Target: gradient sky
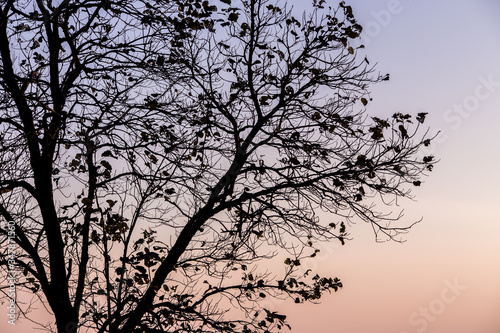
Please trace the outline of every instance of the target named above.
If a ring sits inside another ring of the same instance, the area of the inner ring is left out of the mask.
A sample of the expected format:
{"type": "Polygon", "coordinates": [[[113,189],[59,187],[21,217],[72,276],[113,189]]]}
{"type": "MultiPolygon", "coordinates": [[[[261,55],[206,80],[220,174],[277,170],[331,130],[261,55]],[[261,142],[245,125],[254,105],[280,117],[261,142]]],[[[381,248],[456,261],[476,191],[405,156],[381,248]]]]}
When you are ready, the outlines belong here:
{"type": "MultiPolygon", "coordinates": [[[[285,311],[292,326],[292,333],[500,333],[500,218],[499,207],[500,169],[500,36],[500,0],[455,1],[405,0],[398,1],[378,0],[347,0],[366,33],[364,40],[371,63],[378,62],[378,70],[391,73],[391,80],[371,88],[373,100],[368,106],[369,115],[388,116],[396,112],[412,113],[429,112],[427,125],[434,131],[441,130],[442,134],[432,151],[441,161],[419,189],[414,191],[416,201],[403,201],[400,208],[405,208],[405,222],[425,218],[407,234],[405,243],[376,243],[372,230],[367,224],[359,223],[349,229],[353,240],[342,247],[336,244],[325,244],[319,256],[307,264],[323,273],[340,277],[345,287],[335,294],[325,296],[320,305],[275,303],[267,304],[268,308],[285,311]]],[[[0,325],[1,331],[30,332],[31,323],[25,321],[13,330],[3,319],[0,325]]],[[[297,7],[302,6],[302,0],[290,0],[297,7]]]]}
{"type": "Polygon", "coordinates": [[[368,1],[354,0],[345,2],[352,6],[359,23],[364,27],[366,51],[371,62],[378,62],[378,70],[391,74],[391,81],[371,87],[373,102],[368,105],[369,115],[389,116],[395,112],[412,113],[429,112],[427,125],[433,130],[443,133],[430,151],[441,160],[422,186],[415,191],[416,201],[401,201],[401,208],[405,209],[405,222],[425,218],[409,232],[404,244],[376,243],[371,229],[367,224],[359,223],[350,228],[352,240],[343,247],[325,245],[321,257],[310,265],[328,274],[336,275],[344,282],[344,288],[336,294],[325,296],[320,305],[303,305],[275,304],[275,308],[288,311],[293,333],[423,333],[500,333],[500,200],[500,155],[500,1],[481,1],[372,0],[368,1]]]}

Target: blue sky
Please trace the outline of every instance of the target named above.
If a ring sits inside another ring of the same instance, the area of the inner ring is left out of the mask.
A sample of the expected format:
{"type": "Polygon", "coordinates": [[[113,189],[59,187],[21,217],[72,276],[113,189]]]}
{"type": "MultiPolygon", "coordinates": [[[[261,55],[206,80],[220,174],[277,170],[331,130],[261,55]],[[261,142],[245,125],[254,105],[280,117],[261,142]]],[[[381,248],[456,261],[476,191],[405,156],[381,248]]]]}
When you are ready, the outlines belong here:
{"type": "MultiPolygon", "coordinates": [[[[391,81],[371,87],[373,101],[368,106],[369,115],[388,116],[395,112],[412,113],[427,112],[431,131],[441,131],[441,137],[430,151],[441,160],[422,186],[415,191],[416,201],[401,202],[407,221],[424,218],[407,236],[405,244],[375,243],[370,227],[359,222],[350,229],[353,240],[343,247],[325,246],[324,256],[312,265],[341,278],[345,285],[341,292],[324,298],[321,305],[297,307],[286,304],[275,305],[289,311],[294,328],[291,332],[348,333],[411,333],[416,332],[439,333],[494,333],[500,331],[500,219],[498,212],[500,180],[499,172],[500,110],[500,1],[439,1],[413,0],[389,1],[385,0],[365,1],[346,1],[365,30],[364,40],[368,57],[372,63],[377,62],[379,71],[391,73],[391,81]]],[[[289,3],[303,4],[296,0],[289,3]]]]}

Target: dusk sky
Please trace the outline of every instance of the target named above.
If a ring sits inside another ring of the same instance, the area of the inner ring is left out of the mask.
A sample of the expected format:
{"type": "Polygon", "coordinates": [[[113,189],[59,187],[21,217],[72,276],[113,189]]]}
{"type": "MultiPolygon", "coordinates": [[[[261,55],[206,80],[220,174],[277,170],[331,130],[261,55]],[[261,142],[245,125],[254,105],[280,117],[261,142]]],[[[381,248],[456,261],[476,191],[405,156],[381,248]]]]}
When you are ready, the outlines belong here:
{"type": "MultiPolygon", "coordinates": [[[[336,293],[324,296],[318,305],[268,301],[267,308],[285,311],[292,326],[291,333],[500,333],[500,203],[500,43],[500,0],[453,1],[435,0],[352,0],[345,3],[353,7],[354,14],[365,29],[363,40],[370,63],[378,63],[377,68],[381,73],[390,73],[391,80],[371,87],[372,102],[368,103],[367,110],[369,116],[388,117],[396,112],[414,114],[428,112],[426,123],[432,133],[441,132],[429,151],[440,160],[421,186],[412,190],[416,200],[404,200],[385,210],[404,211],[403,224],[409,224],[423,218],[405,237],[405,243],[386,242],[378,243],[370,226],[362,222],[349,226],[351,240],[343,246],[336,244],[319,245],[322,252],[305,264],[327,275],[339,277],[345,286],[336,293]]],[[[25,320],[15,327],[7,326],[5,317],[0,324],[1,332],[32,332],[32,324],[25,320]]],[[[289,0],[298,9],[310,1],[289,0]]],[[[339,1],[328,1],[333,7],[339,1]]]]}
{"type": "Polygon", "coordinates": [[[371,87],[373,102],[368,105],[368,115],[389,116],[396,112],[411,113],[428,112],[430,131],[442,133],[429,152],[441,160],[420,188],[413,191],[416,201],[402,201],[394,210],[405,209],[404,221],[409,223],[423,217],[423,221],[406,234],[406,243],[376,243],[371,228],[360,222],[350,228],[352,240],[343,247],[328,245],[322,246],[322,256],[309,264],[342,279],[345,288],[335,294],[324,297],[320,305],[299,305],[277,304],[276,308],[288,310],[294,333],[316,332],[321,333],[500,333],[500,216],[498,212],[500,180],[499,172],[500,156],[500,20],[500,1],[415,1],[359,0],[345,2],[353,7],[354,13],[365,30],[364,41],[370,62],[378,62],[378,70],[391,74],[391,81],[371,87]]]}

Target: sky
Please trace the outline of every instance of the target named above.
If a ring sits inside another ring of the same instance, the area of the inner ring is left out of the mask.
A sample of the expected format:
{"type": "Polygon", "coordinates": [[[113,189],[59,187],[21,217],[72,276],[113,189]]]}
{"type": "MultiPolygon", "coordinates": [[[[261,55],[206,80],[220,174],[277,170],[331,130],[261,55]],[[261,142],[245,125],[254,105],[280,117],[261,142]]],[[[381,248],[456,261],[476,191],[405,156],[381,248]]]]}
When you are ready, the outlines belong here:
{"type": "MultiPolygon", "coordinates": [[[[355,16],[364,28],[363,42],[370,61],[378,63],[377,68],[383,73],[390,73],[391,81],[371,87],[373,101],[368,106],[368,115],[388,116],[396,112],[410,113],[429,112],[426,122],[432,133],[441,133],[429,152],[441,160],[420,187],[413,191],[415,201],[399,202],[405,213],[404,220],[410,222],[423,218],[405,237],[406,243],[377,243],[369,225],[358,223],[349,229],[352,240],[342,247],[330,244],[323,245],[321,254],[307,265],[343,280],[344,288],[335,294],[324,296],[320,305],[298,305],[278,302],[272,306],[288,313],[293,333],[315,332],[320,333],[500,333],[500,216],[498,212],[500,179],[500,130],[500,20],[500,2],[492,1],[354,0],[345,3],[352,6],[355,16]]],[[[299,6],[299,0],[291,1],[299,6]]]]}
{"type": "MultiPolygon", "coordinates": [[[[426,123],[433,133],[441,132],[431,151],[440,161],[421,187],[414,189],[415,201],[403,201],[400,206],[405,212],[404,220],[410,222],[424,218],[406,235],[404,244],[391,242],[377,243],[369,225],[359,223],[348,228],[352,238],[344,247],[337,244],[323,244],[319,255],[305,264],[325,274],[339,277],[345,286],[338,293],[323,296],[320,304],[293,304],[277,301],[268,303],[267,308],[286,311],[293,333],[500,333],[500,215],[498,211],[500,180],[500,130],[500,20],[500,0],[449,1],[439,0],[369,0],[346,1],[365,30],[363,41],[371,63],[378,63],[378,71],[391,74],[391,80],[371,87],[373,101],[368,106],[368,115],[389,116],[396,112],[412,113],[429,112],[426,123]]],[[[299,8],[304,4],[301,0],[289,0],[299,8]]],[[[25,327],[18,332],[27,332],[25,327]]]]}

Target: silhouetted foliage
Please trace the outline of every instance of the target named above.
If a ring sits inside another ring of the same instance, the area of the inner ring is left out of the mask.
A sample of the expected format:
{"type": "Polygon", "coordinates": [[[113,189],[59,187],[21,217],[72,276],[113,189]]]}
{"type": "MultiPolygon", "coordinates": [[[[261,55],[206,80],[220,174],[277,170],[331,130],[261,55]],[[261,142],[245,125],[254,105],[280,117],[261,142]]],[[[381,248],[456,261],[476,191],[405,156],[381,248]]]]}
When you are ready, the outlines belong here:
{"type": "MultiPolygon", "coordinates": [[[[366,115],[370,99],[368,85],[389,79],[378,73],[351,43],[362,32],[349,5],[328,8],[323,0],[315,0],[311,13],[298,17],[285,5],[265,0],[177,1],[96,0],[92,1],[3,1],[0,16],[0,101],[0,213],[7,221],[16,221],[17,266],[23,271],[17,287],[31,289],[53,312],[58,332],[78,331],[115,332],[266,332],[286,328],[286,316],[260,306],[263,298],[288,298],[297,303],[316,301],[326,292],[335,291],[343,285],[337,278],[322,277],[311,271],[300,271],[301,260],[316,255],[318,241],[346,241],[346,224],[353,219],[367,221],[381,239],[395,239],[409,227],[393,227],[388,223],[399,218],[379,211],[373,206],[373,197],[391,200],[409,195],[407,186],[420,186],[422,173],[433,168],[433,157],[415,158],[418,148],[431,142],[417,132],[426,115],[413,116],[398,113],[388,120],[366,115]],[[285,267],[272,271],[257,268],[266,258],[285,267]],[[332,217],[326,222],[317,216],[321,210],[332,217]]],[[[1,247],[1,264],[7,268],[7,248],[1,247]]],[[[3,242],[9,229],[1,228],[3,242]]]]}

